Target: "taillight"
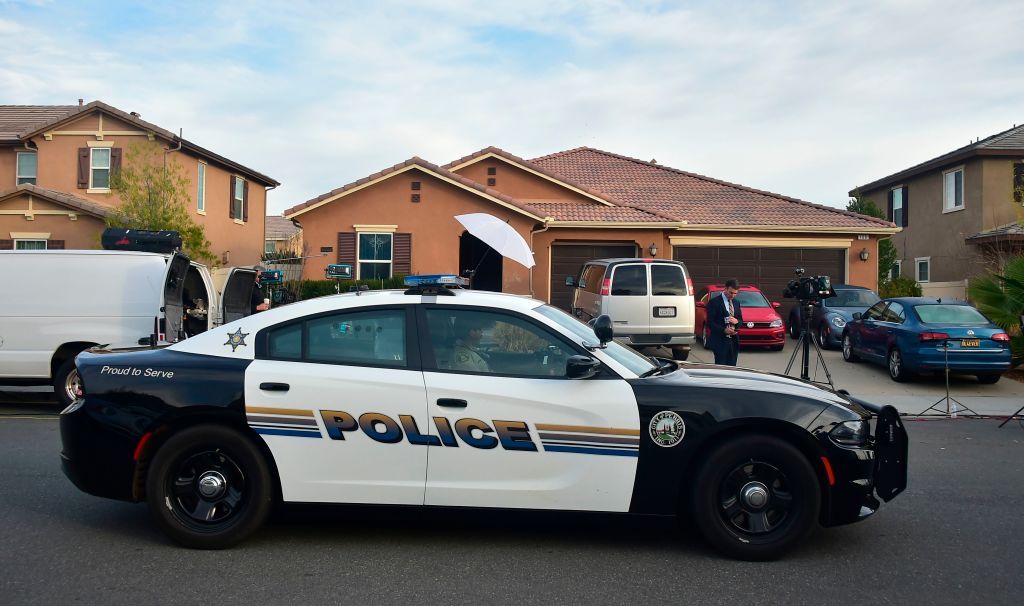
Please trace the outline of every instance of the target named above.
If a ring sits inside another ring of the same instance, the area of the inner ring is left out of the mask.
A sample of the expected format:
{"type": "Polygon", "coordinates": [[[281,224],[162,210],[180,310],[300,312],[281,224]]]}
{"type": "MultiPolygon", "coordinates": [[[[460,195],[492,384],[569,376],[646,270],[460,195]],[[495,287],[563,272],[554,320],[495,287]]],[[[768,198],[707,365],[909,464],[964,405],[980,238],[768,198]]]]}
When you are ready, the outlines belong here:
{"type": "Polygon", "coordinates": [[[991,336],[992,341],[1007,343],[1010,341],[1010,336],[1006,333],[997,333],[991,336]]]}
{"type": "Polygon", "coordinates": [[[605,296],[610,294],[611,278],[605,278],[602,283],[600,291],[600,295],[605,296]]]}
{"type": "Polygon", "coordinates": [[[686,281],[687,293],[689,294],[693,294],[693,283],[691,278],[687,276],[686,281]]]}
{"type": "Polygon", "coordinates": [[[942,341],[946,340],[950,338],[947,333],[937,332],[924,332],[920,334],[920,341],[924,342],[927,341],[942,341]]]}

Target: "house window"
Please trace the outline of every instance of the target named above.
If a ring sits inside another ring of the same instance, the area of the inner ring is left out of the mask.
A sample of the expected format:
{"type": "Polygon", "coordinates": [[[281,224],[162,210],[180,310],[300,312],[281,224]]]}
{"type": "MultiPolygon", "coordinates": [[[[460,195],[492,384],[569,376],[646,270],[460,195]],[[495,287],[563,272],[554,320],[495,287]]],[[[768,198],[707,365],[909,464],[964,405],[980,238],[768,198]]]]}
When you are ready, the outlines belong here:
{"type": "Polygon", "coordinates": [[[265,254],[272,254],[276,252],[276,244],[274,240],[265,240],[265,254]]]}
{"type": "Polygon", "coordinates": [[[959,210],[964,207],[963,188],[963,167],[943,173],[944,187],[944,212],[959,210]]]}
{"type": "Polygon", "coordinates": [[[198,184],[197,195],[197,210],[201,213],[205,213],[205,180],[206,164],[201,162],[198,165],[198,173],[197,180],[198,184]]]}
{"type": "Polygon", "coordinates": [[[238,221],[243,220],[244,191],[245,181],[240,178],[235,178],[234,185],[234,190],[232,202],[233,214],[234,218],[238,221]]]}
{"type": "Polygon", "coordinates": [[[35,185],[37,182],[37,154],[34,152],[17,152],[16,185],[27,184],[35,185]]]}
{"type": "Polygon", "coordinates": [[[900,277],[902,272],[901,266],[903,264],[900,260],[896,260],[890,270],[889,279],[893,280],[900,277]]]}
{"type": "Polygon", "coordinates": [[[903,187],[893,188],[891,192],[892,196],[892,215],[891,219],[894,224],[898,226],[904,226],[903,219],[904,208],[903,199],[903,187]]]}
{"type": "Polygon", "coordinates": [[[379,279],[392,277],[392,233],[358,233],[358,270],[357,279],[379,279]]]}
{"type": "Polygon", "coordinates": [[[915,259],[916,275],[916,281],[920,283],[926,283],[930,281],[930,257],[915,259]]]}
{"type": "Polygon", "coordinates": [[[14,250],[47,250],[47,240],[43,239],[14,239],[14,250]]]}
{"type": "Polygon", "coordinates": [[[110,189],[111,148],[92,148],[90,151],[90,188],[95,189],[110,189]]]}

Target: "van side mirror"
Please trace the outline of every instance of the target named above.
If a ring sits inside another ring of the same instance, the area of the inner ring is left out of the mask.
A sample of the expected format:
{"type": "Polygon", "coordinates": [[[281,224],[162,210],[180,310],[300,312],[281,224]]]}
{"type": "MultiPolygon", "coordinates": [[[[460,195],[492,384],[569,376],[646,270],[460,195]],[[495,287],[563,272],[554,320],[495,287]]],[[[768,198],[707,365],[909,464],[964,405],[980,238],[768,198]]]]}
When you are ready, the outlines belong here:
{"type": "Polygon", "coordinates": [[[575,287],[576,286],[574,277],[572,276],[567,276],[565,279],[565,286],[571,287],[575,287]]]}
{"type": "Polygon", "coordinates": [[[604,314],[599,316],[594,322],[594,332],[600,343],[603,346],[613,339],[613,334],[612,321],[609,315],[604,314]]]}
{"type": "Polygon", "coordinates": [[[771,306],[775,309],[777,309],[781,307],[781,303],[776,301],[772,301],[774,302],[771,302],[771,306]]]}
{"type": "Polygon", "coordinates": [[[852,319],[858,320],[862,318],[862,313],[860,312],[855,312],[852,317],[854,318],[852,319]]]}
{"type": "Polygon", "coordinates": [[[566,377],[572,379],[586,379],[595,376],[600,371],[601,365],[600,361],[590,356],[578,355],[574,355],[569,357],[566,363],[566,377]]]}

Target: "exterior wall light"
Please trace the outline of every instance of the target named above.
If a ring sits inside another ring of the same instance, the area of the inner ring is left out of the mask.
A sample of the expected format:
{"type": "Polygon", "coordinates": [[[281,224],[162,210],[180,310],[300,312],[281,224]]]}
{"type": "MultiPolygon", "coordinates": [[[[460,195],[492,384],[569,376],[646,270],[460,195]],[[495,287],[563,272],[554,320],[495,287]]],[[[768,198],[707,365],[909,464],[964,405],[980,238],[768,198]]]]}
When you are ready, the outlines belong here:
{"type": "Polygon", "coordinates": [[[656,243],[652,242],[648,248],[648,252],[649,252],[651,257],[656,257],[658,250],[656,243]]]}
{"type": "Polygon", "coordinates": [[[860,260],[865,262],[868,261],[868,260],[870,256],[869,251],[865,248],[863,248],[861,252],[860,250],[859,256],[860,260]]]}

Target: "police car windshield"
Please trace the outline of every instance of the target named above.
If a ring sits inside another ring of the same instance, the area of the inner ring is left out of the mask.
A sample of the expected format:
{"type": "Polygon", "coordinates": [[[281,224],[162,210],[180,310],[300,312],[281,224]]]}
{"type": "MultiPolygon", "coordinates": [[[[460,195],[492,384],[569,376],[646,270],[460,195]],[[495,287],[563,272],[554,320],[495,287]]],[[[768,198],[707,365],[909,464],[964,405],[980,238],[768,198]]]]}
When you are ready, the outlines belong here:
{"type": "MultiPolygon", "coordinates": [[[[586,343],[596,343],[597,339],[592,328],[581,322],[572,316],[559,309],[546,305],[535,308],[536,312],[553,321],[560,326],[567,329],[586,343]]],[[[617,362],[639,376],[657,367],[651,361],[630,349],[612,340],[603,351],[617,362]]]]}

